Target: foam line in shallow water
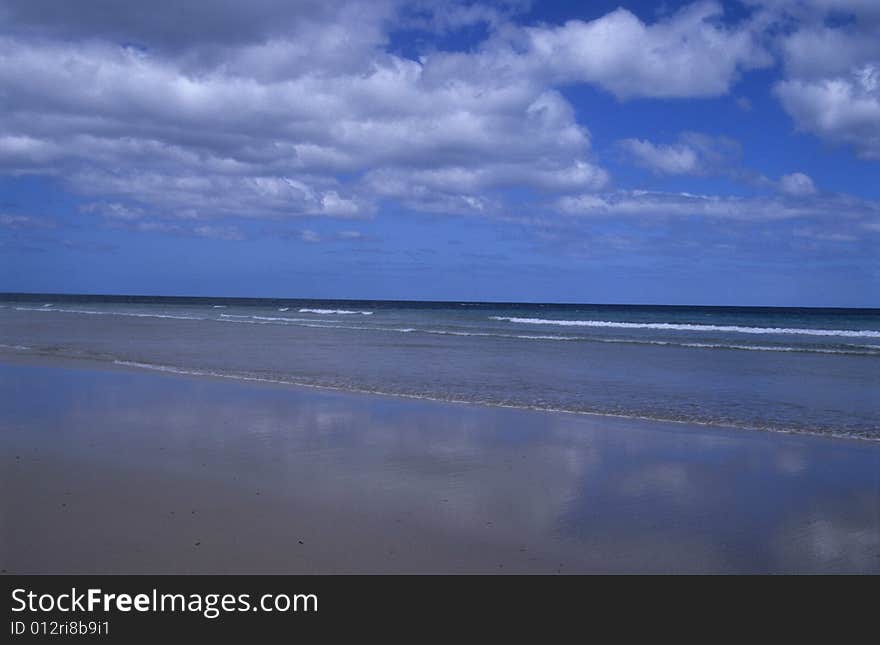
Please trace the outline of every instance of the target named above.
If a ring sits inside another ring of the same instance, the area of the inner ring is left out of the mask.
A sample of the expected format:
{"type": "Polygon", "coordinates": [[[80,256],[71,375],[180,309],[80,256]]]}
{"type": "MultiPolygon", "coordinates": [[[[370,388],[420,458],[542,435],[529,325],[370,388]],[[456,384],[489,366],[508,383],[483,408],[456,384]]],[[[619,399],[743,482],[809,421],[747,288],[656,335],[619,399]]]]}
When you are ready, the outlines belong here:
{"type": "MultiPolygon", "coordinates": [[[[868,344],[843,344],[828,346],[802,345],[751,345],[721,342],[683,342],[629,338],[601,338],[579,335],[508,333],[493,331],[466,331],[409,326],[401,327],[348,325],[331,318],[304,318],[220,313],[218,318],[162,313],[152,313],[51,308],[15,307],[19,311],[45,312],[201,321],[210,322],[244,322],[298,326],[312,328],[341,329],[382,332],[415,333],[444,336],[475,337],[540,341],[573,341],[638,345],[651,345],[703,349],[734,350],[768,352],[786,352],[853,355],[858,356],[880,356],[880,345],[868,344]]],[[[530,319],[510,317],[492,316],[492,319],[512,322],[531,321],[544,321],[536,324],[558,324],[562,326],[589,327],[615,327],[644,329],[702,331],[737,331],[756,334],[800,334],[812,336],[871,337],[880,336],[878,331],[777,328],[757,328],[711,325],[702,325],[663,323],[620,323],[604,321],[581,321],[530,319]]],[[[338,312],[343,310],[321,310],[338,312]]]]}
{"type": "Polygon", "coordinates": [[[39,308],[16,307],[16,311],[54,312],[59,313],[70,313],[90,315],[104,315],[134,317],[145,318],[162,318],[184,320],[202,320],[204,319],[196,316],[188,316],[154,313],[140,313],[111,311],[77,310],[79,309],[39,308]]]}
{"type": "Polygon", "coordinates": [[[681,323],[662,323],[658,322],[644,323],[622,322],[595,320],[572,320],[529,318],[501,316],[489,316],[491,320],[504,321],[518,324],[549,325],[577,327],[588,327],[674,331],[724,332],[763,335],[774,335],[778,334],[824,336],[861,337],[880,338],[880,331],[870,330],[843,330],[799,328],[757,327],[726,325],[712,325],[681,323]]]}
{"type": "Polygon", "coordinates": [[[870,433],[827,431],[804,428],[795,429],[785,427],[732,422],[728,420],[708,420],[692,417],[676,417],[595,409],[579,409],[537,404],[517,403],[481,398],[464,398],[434,394],[398,391],[382,388],[360,387],[354,384],[342,385],[306,381],[292,377],[272,377],[260,375],[179,367],[175,366],[117,359],[111,362],[122,367],[150,370],[186,376],[196,376],[329,390],[458,404],[471,405],[475,404],[501,408],[528,410],[556,413],[643,420],[670,423],[721,427],[788,434],[792,433],[873,441],[880,441],[880,436],[870,433]]]}
{"type": "Polygon", "coordinates": [[[324,309],[304,308],[300,308],[298,313],[308,313],[328,315],[349,315],[354,314],[371,315],[375,312],[372,311],[358,311],[338,309],[324,309]]]}

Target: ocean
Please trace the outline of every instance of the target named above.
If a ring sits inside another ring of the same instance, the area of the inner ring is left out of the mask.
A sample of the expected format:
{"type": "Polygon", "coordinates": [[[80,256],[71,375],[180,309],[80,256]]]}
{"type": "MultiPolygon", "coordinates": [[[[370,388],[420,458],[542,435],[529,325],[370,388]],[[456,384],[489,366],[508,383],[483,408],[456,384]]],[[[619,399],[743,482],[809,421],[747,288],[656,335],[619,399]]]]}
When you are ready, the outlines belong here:
{"type": "Polygon", "coordinates": [[[479,404],[672,421],[772,431],[817,434],[880,440],[880,309],[847,309],[436,302],[100,296],[0,294],[0,356],[36,356],[114,364],[132,368],[479,404]]]}

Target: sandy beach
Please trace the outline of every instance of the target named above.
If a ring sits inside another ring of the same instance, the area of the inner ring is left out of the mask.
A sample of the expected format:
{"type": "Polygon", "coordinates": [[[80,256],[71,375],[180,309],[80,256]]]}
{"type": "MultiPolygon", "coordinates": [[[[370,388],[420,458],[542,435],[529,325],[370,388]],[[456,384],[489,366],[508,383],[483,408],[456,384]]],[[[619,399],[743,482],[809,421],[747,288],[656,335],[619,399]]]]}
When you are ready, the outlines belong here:
{"type": "Polygon", "coordinates": [[[84,363],[45,363],[0,362],[0,481],[0,567],[7,573],[293,573],[880,572],[880,443],[455,404],[94,367],[84,363]]]}

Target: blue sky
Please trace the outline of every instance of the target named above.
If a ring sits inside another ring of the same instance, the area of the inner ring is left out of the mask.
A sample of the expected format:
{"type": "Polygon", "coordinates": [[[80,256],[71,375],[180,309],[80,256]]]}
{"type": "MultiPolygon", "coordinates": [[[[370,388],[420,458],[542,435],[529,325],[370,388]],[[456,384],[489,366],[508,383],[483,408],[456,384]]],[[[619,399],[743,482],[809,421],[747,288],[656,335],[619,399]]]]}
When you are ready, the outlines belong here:
{"type": "Polygon", "coordinates": [[[136,2],[9,0],[0,9],[0,291],[302,297],[828,306],[880,306],[880,3],[867,0],[752,0],[722,3],[373,1],[369,2],[155,2],[148,13],[136,2]]]}

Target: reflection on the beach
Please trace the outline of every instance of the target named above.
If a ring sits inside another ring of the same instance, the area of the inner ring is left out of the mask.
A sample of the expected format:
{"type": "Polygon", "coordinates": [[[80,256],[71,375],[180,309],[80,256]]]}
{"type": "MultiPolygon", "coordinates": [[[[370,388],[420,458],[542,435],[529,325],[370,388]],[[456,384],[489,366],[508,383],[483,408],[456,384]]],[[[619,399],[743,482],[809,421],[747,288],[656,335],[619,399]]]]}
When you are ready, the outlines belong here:
{"type": "Polygon", "coordinates": [[[10,442],[44,442],[47,449],[74,454],[88,444],[102,446],[95,459],[113,459],[133,469],[158,464],[165,472],[213,478],[224,485],[271,491],[277,498],[304,496],[324,507],[353,509],[393,524],[402,518],[456,539],[509,545],[524,553],[553,557],[576,571],[880,571],[880,445],[805,437],[791,437],[672,424],[663,426],[619,419],[510,410],[131,373],[70,372],[19,367],[14,376],[0,368],[4,388],[16,377],[18,393],[41,391],[44,412],[34,416],[34,402],[11,397],[0,414],[10,442]]]}

